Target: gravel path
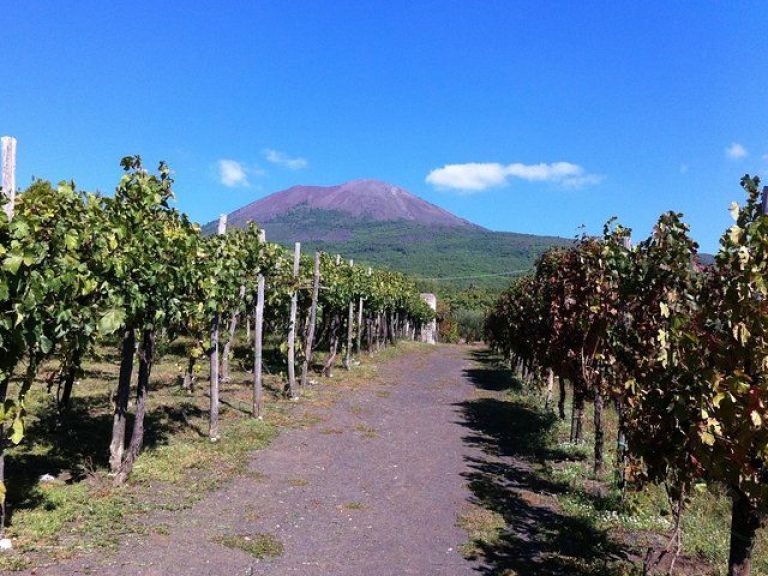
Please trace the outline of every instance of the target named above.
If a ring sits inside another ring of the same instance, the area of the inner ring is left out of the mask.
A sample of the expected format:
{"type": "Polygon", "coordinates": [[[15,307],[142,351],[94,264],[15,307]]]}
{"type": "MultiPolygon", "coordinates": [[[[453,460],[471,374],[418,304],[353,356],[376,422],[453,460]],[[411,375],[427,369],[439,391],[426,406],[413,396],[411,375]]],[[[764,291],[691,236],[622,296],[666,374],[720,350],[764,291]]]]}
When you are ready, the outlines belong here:
{"type": "Polygon", "coordinates": [[[355,576],[445,575],[454,576],[477,574],[477,566],[463,559],[456,549],[466,540],[466,534],[455,525],[458,512],[472,496],[466,486],[467,463],[479,456],[479,449],[464,442],[467,431],[462,425],[459,404],[471,396],[474,388],[464,373],[470,364],[466,347],[439,346],[432,350],[408,352],[382,365],[376,378],[318,413],[323,421],[310,427],[284,431],[268,449],[253,454],[249,472],[187,510],[172,515],[170,532],[136,537],[126,541],[118,552],[100,559],[93,556],[38,570],[37,574],[240,576],[250,575],[355,576]],[[216,542],[222,535],[252,535],[265,533],[275,537],[285,548],[281,557],[259,560],[241,550],[228,548],[216,542]]]}

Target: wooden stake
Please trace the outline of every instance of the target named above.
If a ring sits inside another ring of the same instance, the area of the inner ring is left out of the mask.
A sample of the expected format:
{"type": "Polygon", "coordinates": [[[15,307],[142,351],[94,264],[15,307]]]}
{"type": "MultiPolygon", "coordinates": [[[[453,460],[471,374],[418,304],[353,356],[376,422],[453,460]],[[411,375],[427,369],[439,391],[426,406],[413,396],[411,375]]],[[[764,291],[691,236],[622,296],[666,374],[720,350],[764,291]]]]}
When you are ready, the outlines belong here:
{"type": "Polygon", "coordinates": [[[313,352],[314,337],[316,321],[317,308],[319,295],[320,275],[320,252],[316,252],[315,255],[313,273],[313,287],[309,318],[309,324],[307,332],[305,347],[305,356],[302,368],[301,381],[301,386],[306,386],[308,379],[308,373],[311,367],[313,352]]]}
{"type": "MultiPolygon", "coordinates": [[[[211,325],[210,336],[211,340],[210,363],[210,406],[209,439],[214,442],[219,440],[219,334],[220,312],[217,310],[214,314],[211,325]]],[[[227,218],[225,214],[221,214],[219,219],[217,232],[220,236],[226,233],[226,224],[227,218]]]]}
{"type": "MultiPolygon", "coordinates": [[[[355,304],[353,299],[350,299],[348,306],[347,331],[347,340],[344,360],[343,365],[345,369],[350,370],[351,368],[352,350],[354,331],[354,322],[355,304]]],[[[353,267],[353,260],[349,260],[350,267],[353,267]]]]}
{"type": "Polygon", "coordinates": [[[252,412],[253,416],[262,419],[263,401],[262,368],[262,349],[263,327],[265,284],[265,277],[260,273],[257,278],[257,301],[254,314],[254,359],[253,382],[253,401],[252,412]]]}
{"type": "MultiPolygon", "coordinates": [[[[298,293],[295,288],[291,297],[290,317],[289,321],[288,342],[288,382],[286,391],[289,397],[296,398],[295,357],[295,344],[296,322],[298,299],[298,293]]],[[[300,242],[296,242],[294,251],[293,274],[294,281],[298,278],[300,259],[300,242]]]]}
{"type": "Polygon", "coordinates": [[[211,341],[210,366],[210,411],[209,434],[209,439],[214,442],[219,439],[219,314],[217,310],[214,315],[211,325],[210,335],[211,341]]]}
{"type": "Polygon", "coordinates": [[[361,353],[361,343],[363,328],[363,314],[364,300],[361,295],[358,302],[357,323],[358,328],[356,338],[356,352],[359,356],[361,353]]]}
{"type": "MultiPolygon", "coordinates": [[[[257,299],[254,311],[254,357],[253,382],[252,415],[259,419],[263,418],[262,356],[263,334],[264,299],[265,295],[265,279],[262,273],[257,275],[257,299]]],[[[266,237],[264,229],[259,231],[259,242],[263,245],[266,241],[266,237]]]]}
{"type": "Polygon", "coordinates": [[[0,140],[0,153],[2,156],[2,180],[1,182],[3,193],[8,200],[4,207],[6,213],[9,220],[13,218],[16,192],[15,176],[16,154],[16,148],[17,142],[15,138],[10,136],[3,136],[0,140]]]}

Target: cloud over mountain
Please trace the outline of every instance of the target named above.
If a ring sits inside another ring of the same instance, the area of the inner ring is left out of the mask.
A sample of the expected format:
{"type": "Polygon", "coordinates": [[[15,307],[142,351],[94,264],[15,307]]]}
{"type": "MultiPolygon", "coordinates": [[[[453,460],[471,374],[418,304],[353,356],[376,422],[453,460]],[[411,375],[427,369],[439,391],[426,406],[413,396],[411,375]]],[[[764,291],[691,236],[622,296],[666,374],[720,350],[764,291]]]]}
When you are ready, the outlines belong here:
{"type": "Polygon", "coordinates": [[[519,179],[531,182],[549,182],[565,187],[576,188],[598,183],[603,180],[604,176],[588,173],[582,166],[569,162],[531,164],[515,163],[505,165],[498,163],[477,163],[449,164],[431,171],[426,178],[427,182],[438,188],[454,190],[465,193],[474,193],[508,184],[513,179],[519,179]]]}

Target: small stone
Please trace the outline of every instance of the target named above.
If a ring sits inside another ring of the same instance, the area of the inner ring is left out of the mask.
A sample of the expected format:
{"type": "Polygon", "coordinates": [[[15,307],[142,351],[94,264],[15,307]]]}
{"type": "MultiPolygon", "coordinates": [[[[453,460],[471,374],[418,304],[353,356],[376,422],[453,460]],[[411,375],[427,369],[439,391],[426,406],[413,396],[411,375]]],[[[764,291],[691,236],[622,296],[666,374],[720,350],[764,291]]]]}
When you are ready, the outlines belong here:
{"type": "Polygon", "coordinates": [[[4,539],[0,539],[0,550],[11,550],[13,547],[11,539],[7,538],[2,538],[4,539]]]}
{"type": "Polygon", "coordinates": [[[42,483],[48,483],[56,481],[56,477],[52,476],[54,475],[48,474],[47,473],[42,475],[39,478],[39,482],[42,483]]]}

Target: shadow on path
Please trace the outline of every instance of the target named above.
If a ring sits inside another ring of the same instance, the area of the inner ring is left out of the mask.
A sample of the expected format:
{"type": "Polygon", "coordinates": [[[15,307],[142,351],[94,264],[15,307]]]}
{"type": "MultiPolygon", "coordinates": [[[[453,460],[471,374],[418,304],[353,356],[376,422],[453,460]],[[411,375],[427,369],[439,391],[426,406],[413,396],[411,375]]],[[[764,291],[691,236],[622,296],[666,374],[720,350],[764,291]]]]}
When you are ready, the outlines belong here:
{"type": "MultiPolygon", "coordinates": [[[[570,459],[569,455],[556,448],[553,440],[556,418],[522,402],[491,397],[479,397],[462,403],[458,407],[468,434],[463,438],[465,442],[482,450],[484,457],[469,459],[471,471],[465,474],[474,497],[473,503],[501,515],[508,526],[500,538],[491,542],[476,542],[480,573],[486,575],[594,575],[616,576],[627,573],[615,568],[616,562],[627,558],[627,552],[609,538],[606,533],[595,529],[584,521],[563,515],[557,509],[552,495],[567,492],[568,486],[553,481],[538,470],[543,463],[570,459]]],[[[519,383],[506,368],[487,352],[475,351],[472,355],[476,365],[464,372],[467,377],[478,389],[500,392],[508,389],[519,390],[519,383]]]]}

